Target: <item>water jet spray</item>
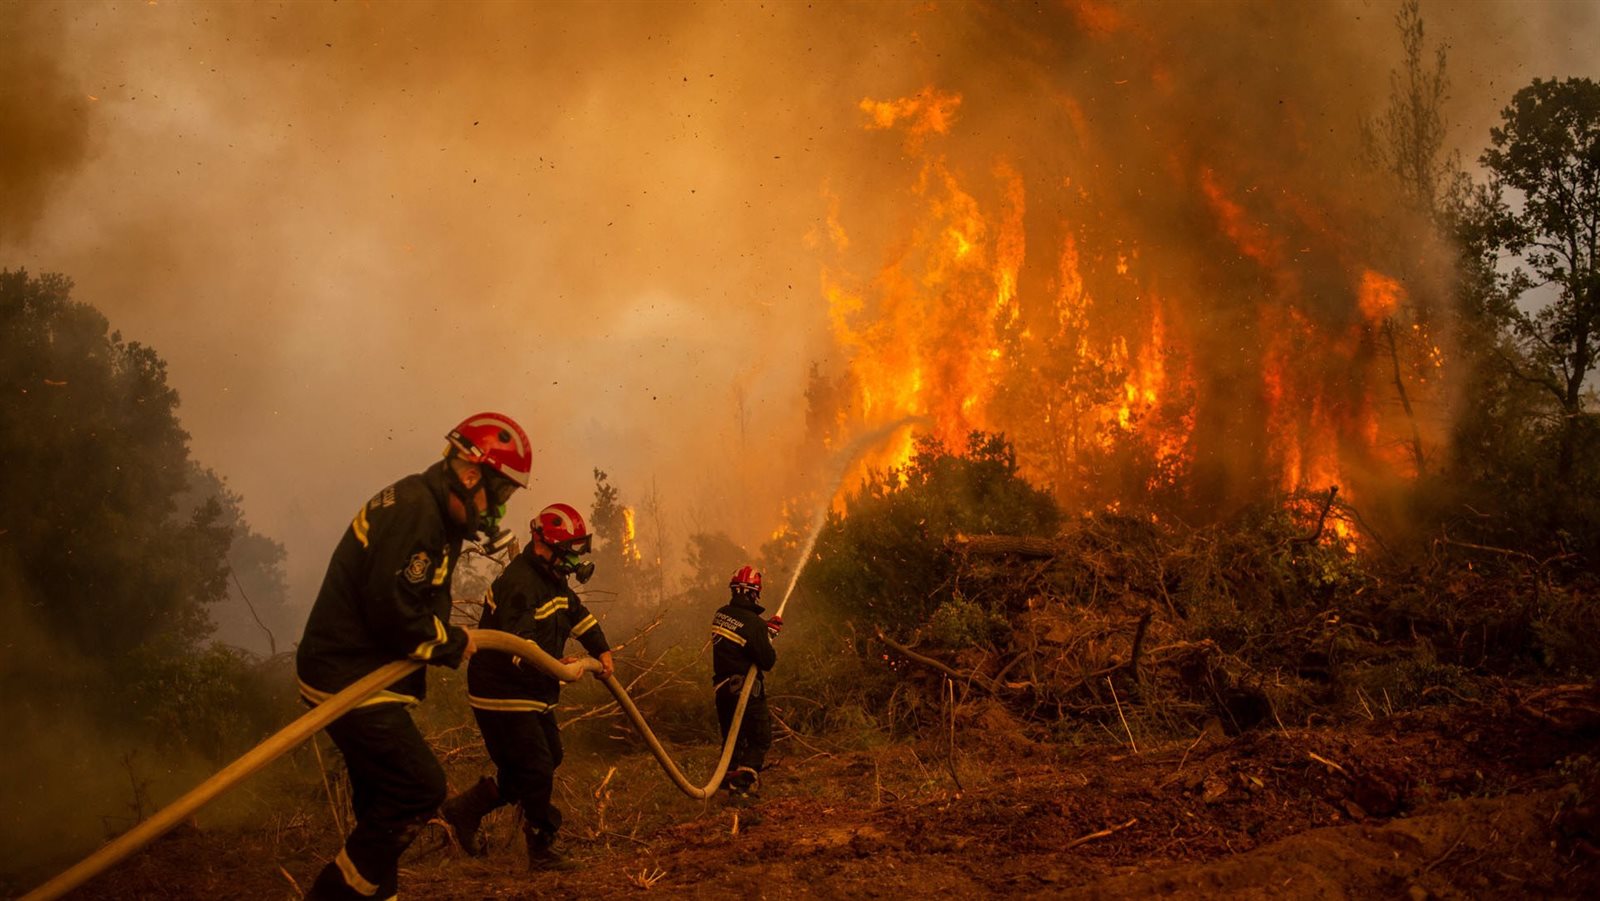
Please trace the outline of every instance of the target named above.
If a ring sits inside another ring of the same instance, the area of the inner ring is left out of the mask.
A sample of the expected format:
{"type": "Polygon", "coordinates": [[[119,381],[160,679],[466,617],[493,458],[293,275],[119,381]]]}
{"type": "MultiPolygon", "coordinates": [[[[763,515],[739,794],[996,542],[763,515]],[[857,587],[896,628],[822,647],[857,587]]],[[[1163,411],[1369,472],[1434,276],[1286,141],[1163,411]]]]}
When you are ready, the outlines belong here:
{"type": "Polygon", "coordinates": [[[835,458],[838,463],[836,473],[828,483],[830,493],[819,506],[811,521],[808,533],[787,588],[776,611],[776,615],[781,617],[784,609],[797,585],[799,578],[809,559],[831,507],[832,493],[838,490],[850,468],[867,451],[901,429],[911,425],[931,422],[924,416],[907,416],[860,436],[835,458]]]}

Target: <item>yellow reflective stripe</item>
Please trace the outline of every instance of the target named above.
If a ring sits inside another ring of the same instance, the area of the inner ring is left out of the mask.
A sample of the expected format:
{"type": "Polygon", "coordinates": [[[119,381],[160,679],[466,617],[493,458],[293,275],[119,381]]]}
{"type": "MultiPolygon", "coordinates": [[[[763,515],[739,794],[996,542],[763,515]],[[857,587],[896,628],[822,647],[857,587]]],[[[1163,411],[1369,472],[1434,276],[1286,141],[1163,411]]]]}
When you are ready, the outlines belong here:
{"type": "MultiPolygon", "coordinates": [[[[400,703],[408,705],[416,705],[421,702],[416,697],[386,690],[381,690],[359,704],[358,708],[388,703],[400,703]]],[[[321,691],[307,684],[302,679],[298,681],[301,698],[311,706],[316,706],[334,697],[335,693],[321,691]]]]}
{"type": "Polygon", "coordinates": [[[435,649],[447,641],[447,632],[442,622],[435,616],[433,622],[435,629],[435,638],[422,642],[410,655],[410,659],[425,661],[430,659],[435,649]]]}
{"type": "Polygon", "coordinates": [[[713,626],[711,629],[714,637],[722,637],[734,642],[742,647],[747,644],[746,640],[743,636],[719,626],[713,626]]]}
{"type": "Polygon", "coordinates": [[[574,636],[580,636],[598,623],[592,614],[587,616],[572,628],[571,633],[574,636]]]}
{"type": "Polygon", "coordinates": [[[439,566],[435,571],[432,580],[432,585],[436,587],[443,585],[448,578],[450,561],[447,548],[442,554],[439,566]]]}
{"type": "Polygon", "coordinates": [[[476,709],[492,711],[513,712],[545,712],[555,709],[556,704],[529,699],[507,698],[486,698],[468,694],[469,706],[476,709]]]}
{"type": "Polygon", "coordinates": [[[485,590],[484,605],[491,611],[496,610],[496,604],[491,586],[485,590]]]}
{"type": "Polygon", "coordinates": [[[366,513],[366,506],[363,505],[353,520],[351,526],[353,533],[360,543],[365,547],[369,546],[368,538],[369,526],[366,513]]]}
{"type": "Polygon", "coordinates": [[[534,617],[537,620],[545,619],[552,615],[568,608],[569,597],[563,596],[553,599],[545,603],[535,610],[534,617]]]}
{"type": "Polygon", "coordinates": [[[376,895],[378,886],[364,878],[349,857],[346,849],[342,848],[334,861],[341,873],[347,886],[362,896],[369,897],[376,895]]]}

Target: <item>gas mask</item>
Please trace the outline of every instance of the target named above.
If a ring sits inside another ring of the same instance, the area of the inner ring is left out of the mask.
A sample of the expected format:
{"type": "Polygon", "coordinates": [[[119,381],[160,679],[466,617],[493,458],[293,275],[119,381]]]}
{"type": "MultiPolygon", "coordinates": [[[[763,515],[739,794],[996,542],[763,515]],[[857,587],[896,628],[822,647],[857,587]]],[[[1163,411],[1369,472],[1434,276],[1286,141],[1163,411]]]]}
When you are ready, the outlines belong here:
{"type": "Polygon", "coordinates": [[[584,560],[577,554],[558,547],[552,562],[552,567],[558,574],[573,576],[580,584],[588,582],[595,572],[595,563],[584,560]]]}
{"type": "Polygon", "coordinates": [[[481,482],[470,489],[452,469],[449,484],[450,491],[460,500],[466,512],[465,528],[468,534],[480,536],[479,544],[489,553],[507,548],[514,539],[513,533],[501,528],[500,524],[507,511],[507,503],[518,486],[511,480],[488,466],[480,467],[481,482]],[[483,490],[486,498],[486,510],[478,512],[475,495],[479,487],[483,490]]]}
{"type": "Polygon", "coordinates": [[[480,516],[478,526],[481,537],[479,544],[483,552],[490,556],[496,556],[515,545],[517,540],[514,531],[500,527],[500,521],[505,513],[505,506],[501,505],[480,516]]]}

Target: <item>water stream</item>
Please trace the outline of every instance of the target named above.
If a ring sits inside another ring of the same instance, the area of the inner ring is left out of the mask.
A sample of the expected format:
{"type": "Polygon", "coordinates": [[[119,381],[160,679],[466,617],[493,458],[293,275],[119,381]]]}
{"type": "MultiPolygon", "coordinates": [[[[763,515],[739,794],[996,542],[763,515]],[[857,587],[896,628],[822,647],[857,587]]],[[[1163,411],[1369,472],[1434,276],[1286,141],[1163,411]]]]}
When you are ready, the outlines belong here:
{"type": "Polygon", "coordinates": [[[837,464],[833,477],[827,484],[827,490],[813,517],[789,584],[776,611],[776,615],[781,616],[808,562],[832,504],[833,497],[854,464],[869,450],[882,442],[899,430],[909,425],[929,422],[924,416],[908,416],[859,437],[833,458],[837,464]]]}

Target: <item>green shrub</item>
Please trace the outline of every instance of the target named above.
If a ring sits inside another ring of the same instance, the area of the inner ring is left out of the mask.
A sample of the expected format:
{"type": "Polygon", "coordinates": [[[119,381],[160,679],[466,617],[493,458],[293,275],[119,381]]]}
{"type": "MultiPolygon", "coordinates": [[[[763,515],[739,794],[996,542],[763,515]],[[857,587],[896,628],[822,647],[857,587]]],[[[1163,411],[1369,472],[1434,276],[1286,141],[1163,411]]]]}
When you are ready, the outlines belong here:
{"type": "Polygon", "coordinates": [[[898,630],[923,624],[947,595],[953,563],[944,542],[961,534],[1054,535],[1061,515],[1049,495],[1031,486],[1017,474],[1015,452],[1002,435],[973,432],[963,453],[952,453],[933,437],[918,437],[912,459],[903,467],[870,476],[860,490],[846,499],[844,514],[832,513],[817,540],[815,554],[800,581],[812,596],[824,598],[846,617],[898,630]]]}
{"type": "Polygon", "coordinates": [[[942,602],[935,610],[929,622],[931,639],[944,646],[955,649],[978,645],[988,645],[1002,639],[1009,628],[1006,619],[956,592],[949,600],[942,602]]]}
{"type": "Polygon", "coordinates": [[[150,655],[145,661],[133,657],[131,671],[138,674],[128,694],[138,699],[134,707],[142,727],[158,744],[168,749],[192,752],[211,762],[224,762],[246,750],[305,711],[296,703],[288,655],[263,661],[251,653],[218,643],[189,656],[150,655]]]}

